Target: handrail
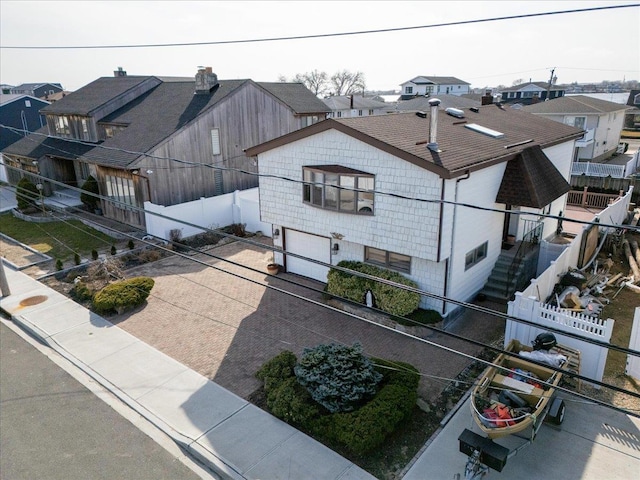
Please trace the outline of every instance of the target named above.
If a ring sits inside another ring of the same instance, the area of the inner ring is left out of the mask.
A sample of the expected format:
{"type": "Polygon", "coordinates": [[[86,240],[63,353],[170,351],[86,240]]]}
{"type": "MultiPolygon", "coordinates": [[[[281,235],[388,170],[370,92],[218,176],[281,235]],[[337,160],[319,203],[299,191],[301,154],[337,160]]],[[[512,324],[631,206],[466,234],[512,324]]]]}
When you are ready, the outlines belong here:
{"type": "MultiPolygon", "coordinates": [[[[510,297],[510,289],[511,283],[515,277],[516,272],[523,259],[525,258],[526,254],[533,250],[534,246],[538,244],[542,234],[543,224],[541,220],[531,221],[525,220],[525,229],[529,223],[536,225],[524,234],[512,262],[509,267],[507,274],[507,281],[505,289],[505,295],[510,297]]],[[[516,284],[516,289],[519,287],[516,284]]]]}

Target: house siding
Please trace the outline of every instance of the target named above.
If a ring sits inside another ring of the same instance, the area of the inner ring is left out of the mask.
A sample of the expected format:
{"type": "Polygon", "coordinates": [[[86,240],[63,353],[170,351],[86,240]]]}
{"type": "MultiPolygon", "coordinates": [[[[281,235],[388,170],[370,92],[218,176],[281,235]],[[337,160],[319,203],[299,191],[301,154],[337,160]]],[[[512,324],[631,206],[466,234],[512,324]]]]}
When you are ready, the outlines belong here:
{"type": "Polygon", "coordinates": [[[162,205],[171,205],[195,200],[201,197],[207,197],[257,187],[259,177],[238,171],[258,172],[253,160],[245,156],[244,149],[285,134],[300,128],[301,121],[286,105],[249,82],[232,95],[203,114],[172,136],[159,147],[150,152],[154,158],[142,158],[135,166],[154,171],[169,171],[166,175],[148,175],[154,203],[162,205]],[[212,128],[219,128],[221,155],[213,155],[211,133],[212,128]],[[198,171],[198,175],[192,174],[195,168],[162,158],[176,158],[203,165],[198,171]],[[216,187],[217,175],[222,177],[222,188],[216,187]]]}

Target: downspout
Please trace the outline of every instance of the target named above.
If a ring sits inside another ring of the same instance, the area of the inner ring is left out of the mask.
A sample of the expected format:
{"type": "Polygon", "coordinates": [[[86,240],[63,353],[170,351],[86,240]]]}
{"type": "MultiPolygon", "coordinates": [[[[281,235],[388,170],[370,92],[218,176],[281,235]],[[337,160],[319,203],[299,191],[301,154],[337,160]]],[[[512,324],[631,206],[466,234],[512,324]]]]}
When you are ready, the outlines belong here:
{"type": "MultiPolygon", "coordinates": [[[[452,273],[454,266],[455,242],[455,237],[457,214],[458,203],[459,183],[462,181],[470,178],[470,171],[468,169],[464,176],[457,179],[455,187],[454,202],[453,218],[451,238],[451,253],[449,257],[448,267],[444,297],[447,298],[450,296],[448,291],[452,283],[452,273]]],[[[446,311],[447,303],[445,299],[443,306],[443,316],[446,316],[446,311]]]]}

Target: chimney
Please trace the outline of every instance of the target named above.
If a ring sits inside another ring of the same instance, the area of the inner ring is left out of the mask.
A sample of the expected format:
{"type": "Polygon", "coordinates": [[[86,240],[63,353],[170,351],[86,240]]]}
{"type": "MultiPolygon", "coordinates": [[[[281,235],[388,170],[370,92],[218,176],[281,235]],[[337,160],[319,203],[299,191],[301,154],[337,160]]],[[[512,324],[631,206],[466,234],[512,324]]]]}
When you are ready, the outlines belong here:
{"type": "Polygon", "coordinates": [[[354,107],[354,98],[353,94],[351,95],[350,96],[350,109],[353,109],[354,107]]]}
{"type": "Polygon", "coordinates": [[[116,67],[118,68],[117,70],[112,73],[114,73],[114,77],[122,77],[127,76],[127,72],[122,69],[124,68],[120,67],[116,67]]]}
{"type": "Polygon", "coordinates": [[[491,105],[493,102],[493,97],[491,93],[491,90],[486,90],[484,95],[481,98],[481,105],[491,105]]]}
{"type": "Polygon", "coordinates": [[[210,94],[213,89],[218,85],[217,75],[212,72],[212,67],[206,67],[199,66],[197,74],[195,76],[195,95],[201,95],[210,94]]]}
{"type": "Polygon", "coordinates": [[[429,139],[429,143],[427,144],[427,148],[435,152],[439,152],[437,141],[437,135],[438,113],[438,107],[441,103],[439,99],[434,98],[428,101],[430,108],[430,116],[429,139]]]}

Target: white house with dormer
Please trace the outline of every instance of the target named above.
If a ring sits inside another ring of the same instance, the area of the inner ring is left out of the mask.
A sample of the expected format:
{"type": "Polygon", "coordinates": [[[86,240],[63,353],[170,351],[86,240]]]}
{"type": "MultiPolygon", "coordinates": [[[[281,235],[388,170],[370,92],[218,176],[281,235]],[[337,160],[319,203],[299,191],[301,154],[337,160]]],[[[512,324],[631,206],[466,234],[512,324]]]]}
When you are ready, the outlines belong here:
{"type": "Polygon", "coordinates": [[[470,84],[455,77],[427,76],[418,76],[410,80],[401,84],[401,100],[406,100],[418,96],[429,96],[441,94],[454,95],[459,96],[465,94],[471,93],[470,88],[470,84]]]}
{"type": "Polygon", "coordinates": [[[472,299],[485,285],[510,235],[521,241],[534,231],[538,239],[553,235],[557,226],[555,221],[539,220],[540,212],[557,214],[564,209],[576,139],[582,135],[581,130],[517,110],[488,105],[466,109],[455,109],[448,114],[435,107],[428,112],[406,113],[346,119],[330,119],[245,150],[247,155],[256,159],[260,176],[259,190],[261,220],[272,224],[276,260],[288,272],[325,282],[329,268],[342,260],[362,261],[396,271],[415,281],[426,294],[422,296],[421,307],[436,310],[446,317],[458,307],[443,301],[443,297],[466,301],[472,299]]]}

